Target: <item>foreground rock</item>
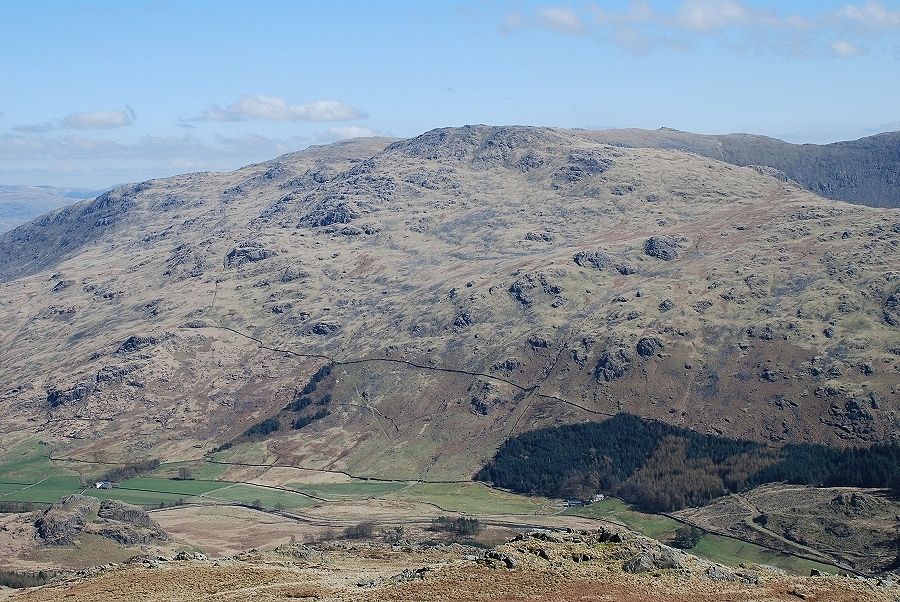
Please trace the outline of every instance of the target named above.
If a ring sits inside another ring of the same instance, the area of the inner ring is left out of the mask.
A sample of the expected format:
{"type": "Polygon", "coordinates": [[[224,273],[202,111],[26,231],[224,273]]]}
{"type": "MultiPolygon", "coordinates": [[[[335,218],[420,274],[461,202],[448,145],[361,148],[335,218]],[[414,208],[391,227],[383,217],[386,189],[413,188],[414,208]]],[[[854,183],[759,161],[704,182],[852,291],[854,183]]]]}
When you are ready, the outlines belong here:
{"type": "Polygon", "coordinates": [[[99,500],[93,497],[76,494],[62,498],[41,515],[35,523],[37,536],[47,545],[74,545],[81,534],[95,534],[114,541],[123,546],[139,545],[168,540],[167,534],[149,515],[143,508],[115,500],[99,500]]]}
{"type": "Polygon", "coordinates": [[[252,550],[230,558],[210,560],[199,554],[184,552],[173,557],[139,558],[125,564],[102,567],[81,573],[75,579],[16,597],[34,602],[65,600],[69,602],[93,602],[98,599],[128,599],[132,592],[148,602],[195,599],[197,591],[222,600],[254,599],[266,602],[311,599],[327,602],[402,600],[425,602],[475,600],[614,600],[623,602],[741,600],[780,601],[788,599],[813,599],[837,602],[894,602],[900,591],[895,581],[836,577],[792,577],[764,567],[734,569],[705,561],[628,532],[607,529],[577,531],[569,529],[526,532],[488,551],[457,544],[415,544],[393,545],[371,541],[334,541],[311,545],[289,544],[270,551],[252,550]]]}

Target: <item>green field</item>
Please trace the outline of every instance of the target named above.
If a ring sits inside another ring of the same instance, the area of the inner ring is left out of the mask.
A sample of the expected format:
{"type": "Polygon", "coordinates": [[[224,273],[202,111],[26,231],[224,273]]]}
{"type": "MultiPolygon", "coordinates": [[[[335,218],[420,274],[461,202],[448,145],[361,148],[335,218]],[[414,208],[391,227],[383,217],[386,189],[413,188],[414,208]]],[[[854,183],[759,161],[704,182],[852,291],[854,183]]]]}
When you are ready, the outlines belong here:
{"type": "Polygon", "coordinates": [[[268,450],[266,441],[258,441],[237,444],[230,448],[215,453],[210,456],[215,460],[226,462],[232,462],[254,464],[271,464],[274,458],[268,450]]]}
{"type": "Polygon", "coordinates": [[[150,492],[116,488],[108,490],[90,488],[84,494],[101,499],[113,499],[136,505],[146,506],[173,505],[180,501],[188,501],[190,497],[180,494],[176,494],[161,492],[150,492]]]}
{"type": "Polygon", "coordinates": [[[228,469],[226,465],[210,463],[203,461],[190,461],[188,462],[174,462],[161,464],[160,467],[148,475],[164,479],[170,479],[177,476],[178,472],[181,467],[185,467],[189,470],[191,478],[196,480],[215,481],[228,469]]]}
{"type": "Polygon", "coordinates": [[[643,513],[633,509],[626,503],[616,498],[608,498],[584,507],[566,510],[563,514],[605,520],[623,525],[646,536],[663,541],[671,538],[680,526],[678,522],[663,516],[643,513]]]}
{"type": "Polygon", "coordinates": [[[305,507],[315,504],[315,500],[301,494],[277,489],[245,484],[237,484],[230,486],[223,482],[223,488],[206,495],[204,499],[225,502],[249,504],[254,504],[258,501],[264,508],[280,508],[289,509],[305,507]]]}
{"type": "Polygon", "coordinates": [[[775,566],[789,572],[809,576],[810,570],[814,568],[827,573],[837,573],[837,567],[780,553],[752,544],[713,534],[706,533],[700,540],[696,547],[692,549],[690,553],[728,565],[737,566],[743,563],[754,563],[775,566]]]}
{"type": "Polygon", "coordinates": [[[365,499],[382,497],[401,490],[407,487],[408,483],[401,483],[355,480],[347,483],[327,483],[319,484],[293,483],[289,484],[290,488],[316,497],[328,500],[339,501],[351,499],[365,499]]]}
{"type": "Polygon", "coordinates": [[[53,476],[37,482],[32,486],[19,485],[16,490],[5,493],[0,493],[0,499],[7,501],[18,501],[25,502],[30,501],[42,503],[53,503],[63,496],[79,492],[84,489],[79,476],[53,476]]]}
{"type": "Polygon", "coordinates": [[[16,491],[28,485],[30,483],[10,483],[4,482],[0,484],[0,499],[2,499],[4,494],[11,492],[16,491]]]}
{"type": "Polygon", "coordinates": [[[411,485],[389,497],[409,501],[430,503],[445,511],[475,514],[530,514],[540,510],[548,503],[547,499],[527,497],[492,489],[480,483],[471,483],[448,484],[438,483],[419,483],[411,485]]]}
{"type": "MultiPolygon", "coordinates": [[[[732,566],[737,566],[743,563],[750,563],[771,565],[795,574],[808,575],[812,568],[831,573],[837,573],[837,567],[780,553],[757,545],[718,535],[706,533],[689,553],[719,563],[732,566]]],[[[624,525],[644,535],[663,542],[670,540],[680,526],[679,522],[664,516],[643,513],[635,510],[619,499],[608,498],[602,501],[584,507],[567,510],[564,514],[604,520],[624,525]]]]}
{"type": "Polygon", "coordinates": [[[119,484],[119,489],[143,490],[150,492],[159,492],[177,494],[183,496],[196,496],[222,487],[229,484],[225,482],[206,480],[178,480],[148,477],[135,477],[124,481],[119,484]]]}
{"type": "Polygon", "coordinates": [[[73,474],[56,466],[49,458],[49,452],[45,446],[36,441],[28,441],[17,445],[7,450],[0,458],[0,481],[7,482],[18,482],[33,483],[50,475],[65,474],[73,474]]]}

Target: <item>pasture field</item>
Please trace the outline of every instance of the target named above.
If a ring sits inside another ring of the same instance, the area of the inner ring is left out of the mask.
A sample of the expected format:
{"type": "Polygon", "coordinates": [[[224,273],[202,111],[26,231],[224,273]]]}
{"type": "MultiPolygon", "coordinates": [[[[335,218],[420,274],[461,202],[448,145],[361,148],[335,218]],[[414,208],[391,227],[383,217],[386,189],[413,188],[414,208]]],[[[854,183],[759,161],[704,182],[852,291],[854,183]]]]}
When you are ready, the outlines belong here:
{"type": "Polygon", "coordinates": [[[356,499],[364,499],[379,498],[402,490],[409,486],[407,483],[384,482],[363,480],[355,480],[347,483],[322,483],[318,484],[298,483],[291,483],[289,487],[303,493],[328,500],[341,501],[356,499]]]}
{"type": "Polygon", "coordinates": [[[601,501],[579,508],[573,508],[566,510],[562,514],[606,520],[620,524],[649,537],[663,541],[670,539],[680,526],[678,522],[664,516],[643,513],[636,510],[621,500],[614,498],[607,498],[601,501]]]}
{"type": "Polygon", "coordinates": [[[277,489],[246,484],[236,484],[229,486],[222,481],[222,488],[211,492],[204,498],[209,500],[233,503],[252,504],[259,502],[264,508],[277,508],[290,509],[306,507],[315,504],[315,500],[299,493],[277,489]]]}
{"type": "Polygon", "coordinates": [[[5,501],[30,502],[53,504],[62,496],[80,492],[83,488],[80,477],[74,476],[51,476],[39,480],[30,485],[19,485],[17,489],[0,494],[0,499],[5,501]]]}
{"type": "Polygon", "coordinates": [[[182,480],[148,477],[136,477],[124,481],[119,485],[119,489],[125,489],[176,494],[184,496],[196,496],[223,487],[229,483],[209,480],[182,480]]]}
{"type": "MultiPolygon", "coordinates": [[[[829,573],[837,573],[838,567],[777,552],[758,545],[710,533],[705,533],[694,548],[687,551],[692,554],[719,563],[732,566],[748,563],[771,565],[795,574],[808,575],[813,568],[829,573]]],[[[606,520],[624,525],[633,530],[665,543],[673,537],[681,523],[665,516],[643,513],[633,509],[627,503],[615,498],[609,498],[583,507],[566,510],[563,514],[606,520]]]]}
{"type": "Polygon", "coordinates": [[[837,567],[814,561],[779,553],[757,545],[713,534],[706,533],[690,552],[698,556],[736,567],[743,563],[751,563],[775,566],[788,572],[800,575],[809,575],[811,569],[816,569],[824,572],[833,574],[838,571],[837,567]]]}
{"type": "Polygon", "coordinates": [[[472,482],[470,483],[415,483],[387,497],[431,504],[444,511],[471,514],[497,515],[502,514],[531,514],[541,512],[551,503],[543,498],[527,497],[490,488],[480,483],[472,482]]]}

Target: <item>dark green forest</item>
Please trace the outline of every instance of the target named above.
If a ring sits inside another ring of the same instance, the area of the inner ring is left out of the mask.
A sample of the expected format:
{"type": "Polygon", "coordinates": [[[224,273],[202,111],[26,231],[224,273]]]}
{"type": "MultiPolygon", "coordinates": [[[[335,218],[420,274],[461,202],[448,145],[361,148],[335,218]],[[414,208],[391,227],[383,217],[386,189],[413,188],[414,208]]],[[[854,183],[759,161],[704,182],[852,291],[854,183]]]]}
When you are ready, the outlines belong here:
{"type": "Polygon", "coordinates": [[[532,431],[510,439],[501,446],[493,460],[476,475],[475,479],[518,492],[555,497],[587,499],[596,493],[614,494],[646,510],[660,512],[705,504],[716,497],[772,482],[827,486],[850,486],[888,488],[900,495],[900,445],[881,444],[866,448],[841,449],[809,444],[794,444],[775,448],[751,441],[713,436],[623,413],[604,421],[553,427],[532,431]]]}

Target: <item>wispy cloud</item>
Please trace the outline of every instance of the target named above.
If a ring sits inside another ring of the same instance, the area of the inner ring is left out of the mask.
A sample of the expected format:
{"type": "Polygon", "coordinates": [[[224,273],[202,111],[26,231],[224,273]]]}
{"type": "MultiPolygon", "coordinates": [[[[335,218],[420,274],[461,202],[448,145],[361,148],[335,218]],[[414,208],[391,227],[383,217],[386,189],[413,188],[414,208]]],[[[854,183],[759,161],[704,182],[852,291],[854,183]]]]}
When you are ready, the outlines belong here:
{"type": "Polygon", "coordinates": [[[900,10],[890,10],[886,8],[880,3],[874,0],[869,0],[862,4],[852,4],[844,6],[838,11],[837,16],[859,26],[870,29],[900,28],[900,10]]]}
{"type": "MultiPolygon", "coordinates": [[[[868,40],[873,36],[886,35],[900,29],[900,9],[887,8],[878,0],[850,3],[830,12],[824,8],[817,14],[792,12],[791,3],[785,3],[779,8],[764,8],[749,0],[682,0],[672,3],[647,0],[632,0],[622,8],[612,8],[598,3],[584,8],[562,5],[544,6],[527,11],[507,14],[501,21],[499,29],[505,36],[519,30],[539,28],[550,29],[566,35],[590,36],[639,55],[659,49],[687,51],[703,38],[712,38],[733,51],[796,57],[827,56],[853,57],[869,52],[868,40]]],[[[890,45],[882,45],[882,50],[890,50],[890,45]]]]}
{"type": "Polygon", "coordinates": [[[133,112],[130,115],[127,111],[116,110],[112,111],[98,111],[80,112],[72,113],[64,117],[61,121],[62,127],[72,129],[113,129],[130,125],[134,123],[133,112]]]}
{"type": "Polygon", "coordinates": [[[536,16],[536,20],[540,25],[549,29],[565,33],[576,34],[584,34],[588,29],[587,24],[578,13],[568,6],[555,6],[538,9],[536,16]]]}
{"type": "Polygon", "coordinates": [[[709,31],[725,27],[739,25],[779,25],[779,19],[773,15],[752,8],[739,0],[685,0],[678,9],[676,21],[678,25],[690,30],[709,31]]]}
{"type": "Polygon", "coordinates": [[[830,46],[832,53],[834,57],[844,58],[857,56],[865,53],[865,48],[853,42],[845,40],[838,40],[831,43],[830,46]]]}
{"type": "Polygon", "coordinates": [[[187,121],[221,121],[225,122],[244,121],[310,121],[314,122],[337,121],[346,121],[364,118],[368,115],[358,109],[336,100],[321,100],[299,105],[291,105],[281,97],[255,96],[248,95],[225,107],[213,106],[187,121]]]}
{"type": "Polygon", "coordinates": [[[131,125],[136,121],[136,115],[132,108],[127,106],[125,110],[91,111],[71,113],[60,119],[55,119],[33,124],[25,124],[12,127],[11,130],[18,133],[43,133],[55,130],[66,129],[89,130],[103,130],[114,129],[131,125]]]}
{"type": "Polygon", "coordinates": [[[50,131],[58,128],[59,127],[58,123],[46,122],[35,124],[28,124],[12,127],[10,130],[21,133],[41,133],[50,131]]]}

